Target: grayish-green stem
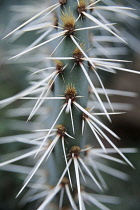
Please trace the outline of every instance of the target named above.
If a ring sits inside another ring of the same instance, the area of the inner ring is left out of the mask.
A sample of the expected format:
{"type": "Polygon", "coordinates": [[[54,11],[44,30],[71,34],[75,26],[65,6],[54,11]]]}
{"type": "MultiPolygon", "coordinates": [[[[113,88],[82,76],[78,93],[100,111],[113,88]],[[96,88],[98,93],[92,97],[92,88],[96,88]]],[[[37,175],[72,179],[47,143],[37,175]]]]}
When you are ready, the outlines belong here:
{"type": "MultiPolygon", "coordinates": [[[[62,60],[63,64],[64,65],[68,64],[65,70],[63,76],[59,75],[54,85],[54,96],[65,95],[66,86],[69,84],[73,84],[79,96],[85,96],[75,100],[86,109],[87,104],[88,92],[88,83],[81,68],[79,64],[75,65],[74,69],[72,70],[75,60],[62,60]]],[[[71,121],[69,112],[68,114],[64,111],[56,124],[60,124],[64,125],[67,130],[67,133],[74,137],[74,139],[69,138],[65,137],[65,143],[66,153],[68,154],[72,146],[78,146],[82,148],[85,144],[85,136],[82,135],[82,112],[79,110],[72,104],[72,109],[74,121],[75,130],[75,134],[73,133],[72,128],[71,121]]],[[[50,180],[51,185],[55,186],[57,183],[66,166],[63,153],[61,140],[60,139],[55,148],[53,153],[54,159],[53,163],[51,164],[52,170],[50,170],[50,180]],[[55,175],[51,174],[51,173],[55,173],[55,175]]],[[[70,37],[66,37],[57,50],[55,56],[64,57],[72,57],[73,53],[76,48],[76,46],[70,37]]],[[[69,10],[74,14],[75,18],[79,17],[78,16],[77,7],[77,1],[68,0],[64,6],[57,10],[58,23],[62,23],[61,20],[61,12],[63,11],[65,12],[69,10]]],[[[81,31],[73,33],[78,43],[84,44],[84,51],[88,50],[88,30],[81,31]]],[[[52,118],[55,120],[62,106],[65,102],[65,100],[57,100],[53,105],[53,109],[52,118]]],[[[80,28],[88,26],[86,18],[81,18],[75,24],[76,28],[80,28]]],[[[76,188],[75,175],[74,170],[72,165],[71,170],[72,182],[76,188]]],[[[86,70],[88,71],[87,62],[84,61],[86,70]]]]}

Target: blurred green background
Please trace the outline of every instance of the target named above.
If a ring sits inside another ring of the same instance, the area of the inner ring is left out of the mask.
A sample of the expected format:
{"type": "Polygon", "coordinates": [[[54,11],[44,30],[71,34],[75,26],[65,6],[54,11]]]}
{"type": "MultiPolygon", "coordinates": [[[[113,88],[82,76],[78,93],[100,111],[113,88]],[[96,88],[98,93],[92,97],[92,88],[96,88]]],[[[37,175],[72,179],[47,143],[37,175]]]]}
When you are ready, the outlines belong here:
{"type": "MultiPolygon", "coordinates": [[[[133,91],[138,93],[138,98],[129,99],[131,98],[116,97],[111,99],[113,100],[126,103],[128,102],[133,104],[133,109],[126,114],[121,116],[113,116],[113,124],[109,127],[120,136],[122,140],[120,144],[116,141],[117,145],[121,147],[133,147],[140,148],[140,100],[139,96],[140,92],[140,76],[132,74],[128,74],[119,72],[115,79],[114,84],[108,85],[108,88],[119,89],[133,91]]],[[[129,167],[119,166],[119,170],[125,172],[130,175],[130,180],[127,182],[122,181],[112,177],[105,174],[104,175],[108,181],[109,189],[106,194],[116,196],[121,198],[121,203],[117,206],[110,206],[111,209],[116,210],[140,210],[140,154],[139,152],[136,154],[127,155],[128,159],[135,165],[136,170],[134,170],[129,167]]],[[[0,99],[3,99],[13,95],[24,89],[27,85],[26,77],[27,73],[25,69],[25,64],[8,64],[7,62],[9,55],[9,51],[15,48],[14,43],[12,44],[6,39],[0,41],[0,99]]],[[[31,204],[24,206],[20,206],[18,203],[21,198],[15,199],[16,194],[22,186],[23,178],[21,175],[9,172],[0,171],[0,210],[21,210],[36,209],[35,204],[31,204]]],[[[1,38],[14,27],[12,24],[17,24],[11,21],[13,14],[10,10],[10,5],[19,4],[28,4],[36,1],[17,0],[0,0],[0,38],[1,38]]],[[[16,131],[16,127],[12,130],[15,118],[8,118],[6,115],[7,109],[14,108],[22,102],[16,102],[3,109],[0,109],[0,136],[6,136],[21,133],[16,131]]],[[[1,155],[3,155],[17,150],[22,149],[20,144],[6,144],[4,145],[0,145],[0,151],[1,155]]],[[[140,70],[140,54],[136,54],[131,48],[129,51],[129,59],[134,61],[130,66],[130,68],[140,70]]],[[[16,45],[18,42],[23,44],[25,41],[30,43],[32,41],[32,37],[27,37],[25,38],[17,40],[16,45]]],[[[137,27],[134,33],[138,36],[140,27],[137,27]]],[[[24,120],[24,118],[18,118],[18,120],[24,120]]]]}

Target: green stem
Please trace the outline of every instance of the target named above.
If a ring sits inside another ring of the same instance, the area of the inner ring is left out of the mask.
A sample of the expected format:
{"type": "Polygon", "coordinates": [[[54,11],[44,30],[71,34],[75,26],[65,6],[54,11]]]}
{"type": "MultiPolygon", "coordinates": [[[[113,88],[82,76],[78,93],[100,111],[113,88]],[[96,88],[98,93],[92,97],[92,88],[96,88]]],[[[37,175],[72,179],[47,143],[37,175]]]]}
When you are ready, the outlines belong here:
{"type": "MultiPolygon", "coordinates": [[[[87,104],[88,94],[88,83],[80,66],[77,63],[72,71],[72,69],[75,62],[74,60],[62,60],[63,64],[64,65],[68,64],[64,72],[63,77],[59,75],[54,85],[54,96],[65,95],[66,85],[70,84],[74,85],[78,95],[83,97],[75,100],[86,109],[87,104]]],[[[82,112],[79,110],[72,104],[72,109],[74,121],[75,130],[75,134],[73,134],[70,116],[69,112],[68,114],[64,111],[56,124],[60,124],[64,125],[67,130],[67,133],[74,137],[74,139],[71,139],[65,136],[65,143],[66,153],[68,154],[72,146],[78,146],[82,148],[85,144],[85,136],[82,135],[82,112]]],[[[55,170],[50,170],[50,183],[54,186],[57,184],[58,180],[65,169],[66,165],[63,153],[61,139],[57,144],[55,148],[53,153],[54,159],[54,165],[51,166],[55,168],[55,170]],[[55,176],[51,172],[54,173],[54,171],[58,171],[55,176]]],[[[61,44],[56,52],[56,57],[73,57],[73,53],[76,48],[76,46],[71,39],[68,35],[61,44]]],[[[77,6],[77,1],[68,0],[64,8],[64,6],[57,10],[58,22],[62,25],[61,18],[62,11],[66,12],[70,10],[74,15],[76,19],[78,17],[77,6]]],[[[73,33],[78,43],[82,43],[85,47],[84,51],[88,49],[88,39],[89,39],[87,30],[81,31],[73,33]]],[[[53,114],[52,118],[55,119],[57,116],[62,106],[65,102],[65,100],[61,101],[62,100],[57,100],[53,105],[53,114]]],[[[80,28],[88,26],[86,18],[80,18],[76,23],[75,28],[80,28]]],[[[76,188],[75,173],[73,166],[71,168],[71,174],[73,184],[76,188]]],[[[84,62],[86,70],[88,71],[87,62],[84,62]]]]}

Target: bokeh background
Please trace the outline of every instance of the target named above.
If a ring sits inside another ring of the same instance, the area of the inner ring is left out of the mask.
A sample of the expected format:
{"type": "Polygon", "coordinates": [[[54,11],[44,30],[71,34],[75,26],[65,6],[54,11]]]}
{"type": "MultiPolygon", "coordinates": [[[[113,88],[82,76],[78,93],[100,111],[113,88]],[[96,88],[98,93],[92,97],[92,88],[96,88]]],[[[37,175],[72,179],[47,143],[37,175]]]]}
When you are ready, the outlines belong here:
{"type": "MultiPolygon", "coordinates": [[[[119,166],[119,169],[130,175],[130,180],[126,182],[117,179],[110,176],[106,177],[108,181],[109,189],[106,194],[116,196],[121,198],[121,203],[117,206],[110,206],[111,209],[116,210],[140,210],[140,155],[139,151],[140,147],[140,76],[128,73],[118,72],[117,76],[113,80],[112,84],[107,80],[106,87],[115,89],[133,91],[139,94],[136,98],[112,97],[112,101],[115,101],[133,104],[133,108],[125,114],[121,116],[113,116],[113,123],[108,126],[121,137],[122,141],[116,144],[121,147],[133,147],[138,148],[138,153],[129,155],[126,155],[134,165],[136,169],[135,171],[129,167],[119,166]]],[[[12,43],[6,39],[0,41],[0,99],[4,99],[13,95],[24,89],[28,85],[27,78],[28,74],[26,70],[26,64],[22,63],[16,63],[8,62],[8,58],[10,57],[10,53],[15,49],[18,44],[30,43],[35,39],[29,34],[25,37],[19,38],[16,42],[12,43]]],[[[0,172],[0,210],[22,210],[35,209],[34,204],[23,206],[19,205],[19,202],[22,196],[16,199],[14,198],[22,185],[24,178],[22,175],[9,172],[1,171],[0,172]]],[[[32,0],[0,0],[0,39],[17,25],[17,21],[13,13],[9,7],[18,4],[28,4],[35,3],[35,0],[31,1],[32,0]]],[[[8,110],[19,106],[21,102],[19,101],[0,110],[0,136],[5,136],[18,134],[22,133],[19,128],[17,132],[17,128],[16,124],[21,124],[24,119],[26,122],[26,117],[13,118],[8,116],[8,110]]],[[[138,20],[137,23],[130,29],[132,33],[137,39],[131,42],[131,48],[128,47],[129,54],[126,58],[133,61],[128,67],[140,71],[140,42],[138,42],[140,34],[140,23],[138,20]]],[[[24,148],[26,148],[17,143],[18,144],[8,144],[0,145],[0,154],[1,152],[0,160],[3,160],[4,155],[24,148]]],[[[133,2],[139,11],[139,1],[135,1],[133,2]]],[[[35,66],[35,64],[30,64],[30,66],[35,66]]]]}

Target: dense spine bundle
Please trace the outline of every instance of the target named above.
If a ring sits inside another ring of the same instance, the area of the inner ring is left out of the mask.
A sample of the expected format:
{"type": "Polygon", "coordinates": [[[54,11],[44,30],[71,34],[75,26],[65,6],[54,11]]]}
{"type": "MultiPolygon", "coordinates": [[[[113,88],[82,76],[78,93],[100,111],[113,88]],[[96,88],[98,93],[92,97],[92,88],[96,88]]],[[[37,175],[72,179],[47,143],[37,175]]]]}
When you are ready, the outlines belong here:
{"type": "MultiPolygon", "coordinates": [[[[30,202],[35,200],[39,200],[38,210],[51,209],[51,203],[53,203],[56,209],[78,209],[83,210],[88,208],[89,203],[101,209],[109,209],[102,202],[102,196],[98,201],[98,195],[91,193],[95,192],[103,194],[103,191],[107,189],[107,184],[101,173],[102,171],[106,173],[124,180],[127,180],[127,174],[113,169],[107,165],[106,159],[122,164],[128,164],[133,167],[132,163],[127,159],[123,153],[131,153],[135,151],[134,149],[118,149],[109,136],[120,138],[101,121],[100,115],[104,116],[111,122],[111,115],[121,114],[121,111],[115,111],[113,105],[110,100],[109,94],[122,94],[131,96],[134,94],[105,89],[102,79],[102,71],[105,77],[106,72],[113,73],[117,71],[125,71],[131,73],[140,73],[135,71],[124,68],[120,63],[129,62],[125,60],[118,60],[104,55],[106,50],[99,42],[94,40],[98,39],[107,42],[118,43],[126,41],[119,35],[114,23],[108,21],[99,11],[102,11],[115,14],[123,11],[124,15],[138,17],[128,11],[132,8],[116,5],[113,1],[63,0],[58,1],[54,0],[54,4],[45,8],[14,30],[8,34],[5,38],[13,34],[21,35],[27,31],[39,31],[43,34],[23,51],[18,54],[13,56],[11,59],[19,58],[27,54],[35,51],[42,64],[32,74],[33,80],[30,87],[13,97],[0,101],[2,107],[18,99],[30,100],[30,102],[25,104],[23,108],[26,110],[32,109],[27,120],[31,120],[34,115],[38,115],[37,120],[40,127],[36,127],[35,131],[14,137],[2,138],[0,143],[7,143],[19,141],[31,146],[27,150],[17,157],[4,162],[0,164],[1,167],[9,167],[14,162],[28,157],[35,162],[33,167],[30,171],[27,169],[23,172],[28,174],[23,186],[18,194],[18,196],[36,175],[40,177],[34,184],[38,187],[31,188],[29,193],[30,197],[25,202],[30,202]],[[93,46],[97,53],[99,48],[103,50],[101,57],[97,57],[92,50],[93,46]],[[46,55],[48,44],[53,48],[53,52],[46,55]],[[42,57],[39,49],[43,46],[45,52],[42,57]],[[112,153],[118,153],[121,158],[113,157],[112,153]],[[105,148],[106,142],[113,148],[105,148]],[[54,14],[53,22],[49,15],[54,14]],[[97,30],[101,34],[96,37],[97,30]],[[111,1],[113,6],[109,5],[111,1]],[[103,95],[104,100],[100,96],[103,95]]],[[[108,196],[106,202],[118,202],[117,198],[112,198],[108,196]]],[[[24,169],[19,165],[14,165],[13,171],[18,169],[22,172],[24,169]]],[[[19,115],[22,114],[23,109],[19,110],[19,115]]],[[[117,110],[122,109],[119,106],[117,110]]]]}

